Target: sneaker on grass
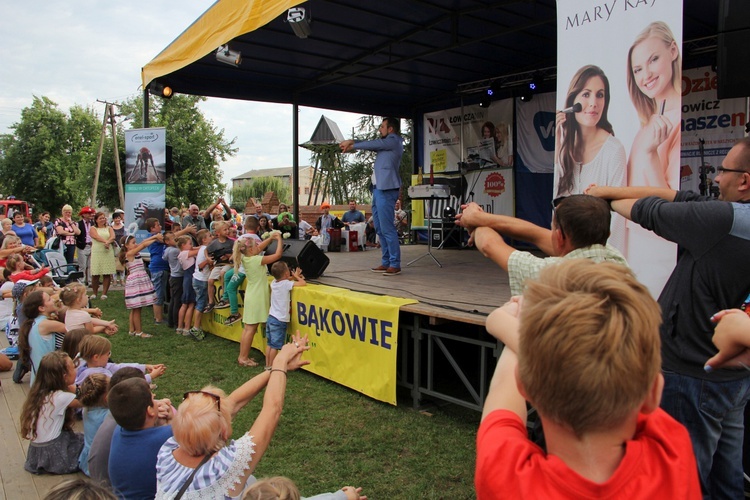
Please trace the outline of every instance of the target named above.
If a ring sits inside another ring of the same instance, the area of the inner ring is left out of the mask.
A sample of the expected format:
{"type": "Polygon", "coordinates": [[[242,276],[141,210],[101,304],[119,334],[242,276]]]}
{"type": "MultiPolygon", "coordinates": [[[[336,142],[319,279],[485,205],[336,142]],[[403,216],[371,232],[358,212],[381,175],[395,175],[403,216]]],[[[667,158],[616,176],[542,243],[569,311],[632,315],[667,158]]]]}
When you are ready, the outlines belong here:
{"type": "Polygon", "coordinates": [[[191,336],[196,340],[203,340],[205,337],[205,333],[201,330],[197,328],[193,327],[188,331],[190,336],[191,336]]]}

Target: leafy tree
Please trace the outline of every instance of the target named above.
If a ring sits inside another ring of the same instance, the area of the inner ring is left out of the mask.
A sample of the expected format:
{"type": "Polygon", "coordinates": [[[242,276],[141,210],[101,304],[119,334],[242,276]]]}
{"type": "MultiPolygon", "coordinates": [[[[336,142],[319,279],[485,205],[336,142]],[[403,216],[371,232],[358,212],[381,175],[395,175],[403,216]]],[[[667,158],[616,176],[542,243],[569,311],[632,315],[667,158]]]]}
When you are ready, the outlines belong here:
{"type": "MultiPolygon", "coordinates": [[[[224,192],[225,187],[221,180],[222,172],[218,165],[238,152],[234,145],[235,140],[225,140],[223,129],[217,130],[213,123],[205,117],[199,108],[199,103],[205,101],[206,97],[177,94],[172,99],[150,98],[149,103],[150,127],[165,127],[167,131],[166,138],[167,144],[172,146],[175,172],[167,181],[166,192],[168,206],[178,206],[193,203],[203,207],[208,205],[224,192]]],[[[120,108],[122,114],[134,113],[133,127],[143,122],[143,99],[140,95],[126,101],[120,108]]],[[[115,184],[102,187],[108,198],[117,198],[117,188],[115,184]]],[[[124,168],[124,156],[120,156],[123,170],[124,168]]]]}
{"type": "Polygon", "coordinates": [[[57,104],[48,98],[34,96],[31,106],[22,110],[20,121],[10,126],[13,132],[0,137],[0,176],[3,180],[4,193],[33,203],[37,212],[47,210],[58,214],[62,205],[66,203],[78,208],[86,203],[90,195],[92,174],[98,146],[99,123],[93,109],[76,106],[71,107],[69,115],[59,109],[57,104]]]}
{"type": "Polygon", "coordinates": [[[230,190],[230,206],[239,211],[244,210],[246,201],[250,198],[253,197],[259,200],[268,192],[274,192],[280,201],[290,200],[291,191],[289,185],[281,179],[276,177],[260,177],[253,179],[251,183],[240,186],[234,187],[230,190]]]}

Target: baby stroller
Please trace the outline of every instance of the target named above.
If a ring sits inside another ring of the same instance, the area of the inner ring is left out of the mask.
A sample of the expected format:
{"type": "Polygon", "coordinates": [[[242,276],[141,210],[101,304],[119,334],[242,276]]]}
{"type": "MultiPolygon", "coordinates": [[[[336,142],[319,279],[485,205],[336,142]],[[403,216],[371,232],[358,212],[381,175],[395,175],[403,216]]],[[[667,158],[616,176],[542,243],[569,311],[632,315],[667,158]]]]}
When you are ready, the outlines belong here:
{"type": "Polygon", "coordinates": [[[49,239],[44,249],[38,250],[32,254],[34,259],[41,264],[50,268],[49,274],[58,286],[63,286],[72,282],[80,282],[83,278],[83,272],[79,268],[77,264],[68,264],[62,251],[63,249],[59,248],[62,244],[57,236],[49,239]]]}

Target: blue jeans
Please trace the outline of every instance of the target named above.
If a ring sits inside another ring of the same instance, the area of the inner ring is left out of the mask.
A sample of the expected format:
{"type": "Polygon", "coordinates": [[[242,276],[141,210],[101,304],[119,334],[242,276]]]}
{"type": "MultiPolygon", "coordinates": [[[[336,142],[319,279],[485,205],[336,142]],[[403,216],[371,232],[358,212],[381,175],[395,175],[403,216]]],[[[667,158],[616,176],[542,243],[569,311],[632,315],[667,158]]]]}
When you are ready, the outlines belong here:
{"type": "Polygon", "coordinates": [[[382,265],[386,267],[400,268],[400,251],[398,233],[394,224],[395,212],[395,204],[398,199],[399,193],[399,189],[380,190],[376,188],[373,192],[372,207],[372,212],[373,220],[376,232],[380,240],[382,255],[382,265]]]}
{"type": "Polygon", "coordinates": [[[156,300],[155,305],[163,305],[166,299],[166,291],[169,275],[170,274],[169,269],[165,271],[159,271],[151,272],[151,280],[154,287],[154,291],[156,296],[156,300]]]}
{"type": "Polygon", "coordinates": [[[265,332],[267,339],[267,345],[273,349],[281,350],[286,340],[287,326],[288,324],[279,320],[273,316],[269,314],[265,328],[265,332]]]}
{"type": "Polygon", "coordinates": [[[685,426],[689,432],[695,453],[702,490],[706,499],[736,499],[743,498],[743,467],[744,407],[750,395],[750,377],[735,381],[723,382],[713,382],[674,373],[664,370],[665,385],[661,405],[664,410],[685,426]]]}

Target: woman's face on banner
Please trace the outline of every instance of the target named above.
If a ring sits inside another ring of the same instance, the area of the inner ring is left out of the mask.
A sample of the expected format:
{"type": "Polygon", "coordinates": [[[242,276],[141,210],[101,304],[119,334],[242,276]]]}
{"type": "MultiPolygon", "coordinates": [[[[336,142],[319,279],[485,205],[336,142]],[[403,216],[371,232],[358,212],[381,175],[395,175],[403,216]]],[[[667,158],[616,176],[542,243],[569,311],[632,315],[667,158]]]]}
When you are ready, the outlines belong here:
{"type": "Polygon", "coordinates": [[[484,126],[482,129],[482,135],[483,139],[487,139],[491,138],[491,131],[489,128],[489,127],[484,126]]]}
{"type": "Polygon", "coordinates": [[[599,122],[606,103],[605,86],[604,82],[600,76],[593,76],[587,80],[583,89],[575,96],[574,103],[580,103],[582,107],[582,112],[575,113],[576,121],[583,127],[596,127],[599,122]]]}
{"type": "Polygon", "coordinates": [[[653,36],[636,45],[633,49],[631,59],[631,68],[633,72],[634,81],[643,94],[652,99],[658,98],[661,93],[672,88],[673,71],[672,64],[677,55],[677,49],[674,43],[667,45],[659,38],[653,36]]]}

